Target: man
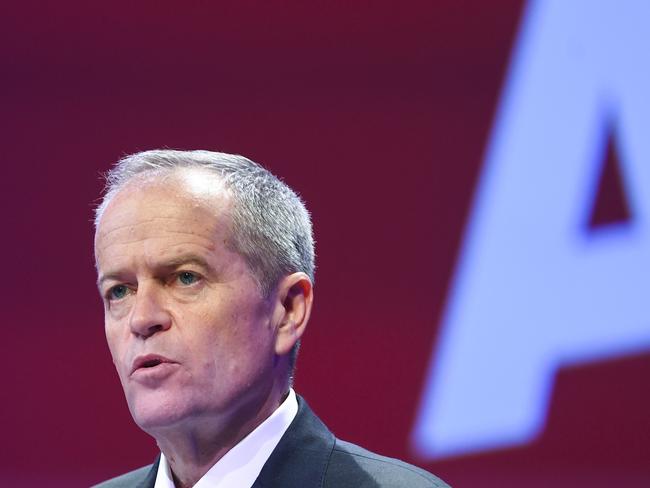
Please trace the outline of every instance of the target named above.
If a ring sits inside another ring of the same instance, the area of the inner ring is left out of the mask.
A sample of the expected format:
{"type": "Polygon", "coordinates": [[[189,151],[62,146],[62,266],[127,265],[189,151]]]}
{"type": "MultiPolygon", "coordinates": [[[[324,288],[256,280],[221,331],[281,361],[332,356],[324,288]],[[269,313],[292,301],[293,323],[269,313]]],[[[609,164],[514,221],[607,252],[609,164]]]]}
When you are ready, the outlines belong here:
{"type": "Polygon", "coordinates": [[[155,438],[162,453],[153,464],[106,482],[100,487],[301,487],[437,487],[448,486],[425,471],[393,459],[382,457],[335,438],[290,386],[299,342],[309,319],[313,297],[314,256],[311,223],[303,203],[291,189],[259,165],[241,156],[210,152],[157,150],[135,154],[121,160],[108,174],[106,192],[96,214],[95,253],[99,288],[104,303],[106,337],[132,416],[140,428],[155,438]]]}

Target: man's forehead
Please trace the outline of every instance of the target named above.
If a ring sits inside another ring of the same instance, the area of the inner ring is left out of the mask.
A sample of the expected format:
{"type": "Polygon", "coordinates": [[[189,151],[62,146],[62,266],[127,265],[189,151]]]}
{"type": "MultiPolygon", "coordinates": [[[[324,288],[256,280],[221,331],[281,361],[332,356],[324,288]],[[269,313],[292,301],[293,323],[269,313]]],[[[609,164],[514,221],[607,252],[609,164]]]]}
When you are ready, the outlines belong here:
{"type": "Polygon", "coordinates": [[[188,227],[184,230],[197,229],[197,225],[213,232],[221,227],[230,227],[230,217],[231,195],[219,177],[202,171],[191,170],[174,172],[174,174],[153,175],[147,174],[133,178],[112,196],[98,222],[95,237],[95,246],[100,241],[110,240],[111,236],[135,231],[136,226],[143,228],[160,226],[161,231],[175,227],[188,227]]]}

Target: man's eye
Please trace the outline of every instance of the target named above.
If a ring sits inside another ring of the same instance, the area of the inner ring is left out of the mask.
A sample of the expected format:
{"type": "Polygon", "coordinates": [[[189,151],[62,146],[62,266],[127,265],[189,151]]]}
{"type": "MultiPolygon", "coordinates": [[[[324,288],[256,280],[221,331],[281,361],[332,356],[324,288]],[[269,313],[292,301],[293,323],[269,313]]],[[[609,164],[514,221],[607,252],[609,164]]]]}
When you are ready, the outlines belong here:
{"type": "Polygon", "coordinates": [[[189,286],[195,283],[199,280],[199,276],[194,273],[190,272],[180,272],[177,277],[178,281],[183,285],[189,286]]]}
{"type": "Polygon", "coordinates": [[[109,290],[108,295],[109,299],[114,300],[118,300],[123,298],[127,295],[129,290],[127,286],[125,285],[118,285],[114,286],[109,290]]]}

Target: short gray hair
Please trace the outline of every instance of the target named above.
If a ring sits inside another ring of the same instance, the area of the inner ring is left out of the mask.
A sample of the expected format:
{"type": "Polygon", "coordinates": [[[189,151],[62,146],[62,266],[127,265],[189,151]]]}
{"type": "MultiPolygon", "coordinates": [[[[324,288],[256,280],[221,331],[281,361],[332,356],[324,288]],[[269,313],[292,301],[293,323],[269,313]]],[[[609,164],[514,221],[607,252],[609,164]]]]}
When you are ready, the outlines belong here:
{"type": "Polygon", "coordinates": [[[283,276],[295,272],[304,271],[314,282],[314,244],[310,216],[301,198],[287,185],[262,166],[243,156],[202,150],[186,151],[160,149],[136,153],[120,159],[106,175],[106,185],[102,200],[95,212],[95,228],[111,199],[134,177],[151,172],[167,173],[182,168],[200,168],[213,173],[220,178],[230,192],[233,199],[232,214],[232,232],[230,243],[232,250],[240,254],[245,260],[259,283],[262,294],[266,297],[283,276]]]}

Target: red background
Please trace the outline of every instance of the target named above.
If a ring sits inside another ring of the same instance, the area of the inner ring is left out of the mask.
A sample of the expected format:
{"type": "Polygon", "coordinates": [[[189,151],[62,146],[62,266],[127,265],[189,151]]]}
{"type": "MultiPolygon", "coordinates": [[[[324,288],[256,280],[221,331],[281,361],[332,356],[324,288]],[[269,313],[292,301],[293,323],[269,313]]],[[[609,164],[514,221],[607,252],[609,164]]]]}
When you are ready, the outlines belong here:
{"type": "Polygon", "coordinates": [[[125,153],[157,147],[213,149],[241,153],[266,165],[303,195],[314,217],[318,259],[316,307],[299,359],[296,388],[338,436],[388,455],[401,457],[433,471],[454,486],[512,487],[650,486],[649,354],[564,369],[558,373],[545,433],[530,445],[427,463],[410,452],[408,440],[458,250],[522,10],[521,1],[449,2],[169,2],[24,4],[5,7],[0,23],[2,169],[0,184],[4,230],[0,244],[5,269],[2,296],[3,441],[0,450],[0,480],[4,486],[85,486],[153,460],[156,444],[131,422],[104,340],[102,308],[94,284],[91,218],[101,187],[100,172],[125,153]]]}

